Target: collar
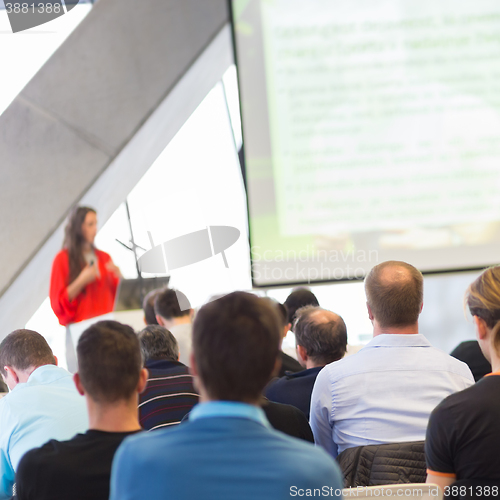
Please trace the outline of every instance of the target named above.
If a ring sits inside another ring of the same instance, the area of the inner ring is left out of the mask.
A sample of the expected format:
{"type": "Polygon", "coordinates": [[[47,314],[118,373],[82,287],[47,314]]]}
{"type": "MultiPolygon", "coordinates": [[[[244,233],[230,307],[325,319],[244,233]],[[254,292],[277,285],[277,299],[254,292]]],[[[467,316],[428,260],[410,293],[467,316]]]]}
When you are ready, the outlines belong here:
{"type": "Polygon", "coordinates": [[[220,417],[241,418],[252,420],[268,428],[271,428],[263,410],[259,407],[244,403],[229,401],[211,401],[209,402],[197,404],[192,410],[189,417],[190,422],[202,418],[220,417]]]}
{"type": "Polygon", "coordinates": [[[315,367],[308,369],[303,370],[299,372],[293,373],[287,373],[286,376],[288,379],[305,377],[317,374],[325,367],[323,366],[319,367],[315,367]]]}
{"type": "Polygon", "coordinates": [[[146,361],[144,367],[150,369],[168,369],[176,367],[186,367],[183,363],[166,359],[153,358],[146,361]]]}
{"type": "Polygon", "coordinates": [[[44,365],[35,369],[30,375],[26,383],[18,383],[14,389],[27,385],[36,385],[47,384],[67,376],[70,376],[70,373],[63,369],[55,365],[44,365]]]}
{"type": "Polygon", "coordinates": [[[367,343],[363,349],[375,347],[432,347],[432,346],[423,334],[380,334],[367,343]]]}
{"type": "Polygon", "coordinates": [[[500,375],[500,371],[494,371],[496,372],[489,373],[484,376],[486,377],[496,375],[500,375]]]}

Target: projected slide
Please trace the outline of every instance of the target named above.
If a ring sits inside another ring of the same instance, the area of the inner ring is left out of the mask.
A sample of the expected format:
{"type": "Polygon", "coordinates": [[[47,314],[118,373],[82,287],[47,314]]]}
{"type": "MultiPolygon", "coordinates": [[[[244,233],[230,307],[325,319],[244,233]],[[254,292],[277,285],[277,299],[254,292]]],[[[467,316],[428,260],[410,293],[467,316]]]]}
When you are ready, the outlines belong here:
{"type": "Polygon", "coordinates": [[[239,0],[232,4],[240,85],[255,285],[343,279],[361,275],[379,261],[394,258],[408,261],[425,271],[470,268],[500,262],[500,3],[496,0],[419,0],[239,0]]]}

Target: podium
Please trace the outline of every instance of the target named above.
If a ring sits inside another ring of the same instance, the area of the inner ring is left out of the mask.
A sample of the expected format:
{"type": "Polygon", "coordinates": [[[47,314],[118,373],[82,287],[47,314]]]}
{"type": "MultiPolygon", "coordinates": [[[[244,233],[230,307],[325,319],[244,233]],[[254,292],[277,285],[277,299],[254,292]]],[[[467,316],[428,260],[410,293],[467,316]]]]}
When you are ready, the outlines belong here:
{"type": "Polygon", "coordinates": [[[142,302],[144,297],[151,291],[165,287],[169,284],[170,276],[164,277],[129,279],[121,281],[116,295],[114,311],[109,313],[68,325],[66,336],[66,354],[68,370],[72,373],[77,372],[77,366],[76,347],[81,334],[90,326],[98,321],[109,320],[113,320],[131,326],[136,332],[142,330],[146,325],[144,321],[144,313],[142,309],[142,302]]]}

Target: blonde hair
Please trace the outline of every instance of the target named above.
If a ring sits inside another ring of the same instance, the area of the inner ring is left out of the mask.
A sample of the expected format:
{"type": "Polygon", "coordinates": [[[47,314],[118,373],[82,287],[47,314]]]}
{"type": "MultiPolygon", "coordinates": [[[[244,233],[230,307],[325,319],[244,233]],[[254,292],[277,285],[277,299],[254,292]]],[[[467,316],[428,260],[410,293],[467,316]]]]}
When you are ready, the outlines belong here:
{"type": "Polygon", "coordinates": [[[500,352],[500,265],[486,269],[468,288],[465,295],[465,300],[472,316],[476,316],[484,320],[488,328],[493,331],[493,344],[497,352],[500,352]]]}

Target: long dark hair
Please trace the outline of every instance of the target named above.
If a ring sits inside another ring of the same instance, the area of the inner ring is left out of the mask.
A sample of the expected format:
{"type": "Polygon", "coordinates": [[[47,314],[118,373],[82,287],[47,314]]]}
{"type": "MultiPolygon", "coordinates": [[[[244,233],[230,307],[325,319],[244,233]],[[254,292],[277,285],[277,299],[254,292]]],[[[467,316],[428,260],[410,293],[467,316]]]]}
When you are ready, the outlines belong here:
{"type": "Polygon", "coordinates": [[[65,236],[63,246],[63,248],[67,249],[69,257],[69,284],[73,282],[78,276],[86,264],[83,255],[83,249],[84,237],[82,231],[82,226],[87,214],[90,212],[97,213],[93,208],[82,206],[76,206],[72,211],[65,229],[65,236]]]}

